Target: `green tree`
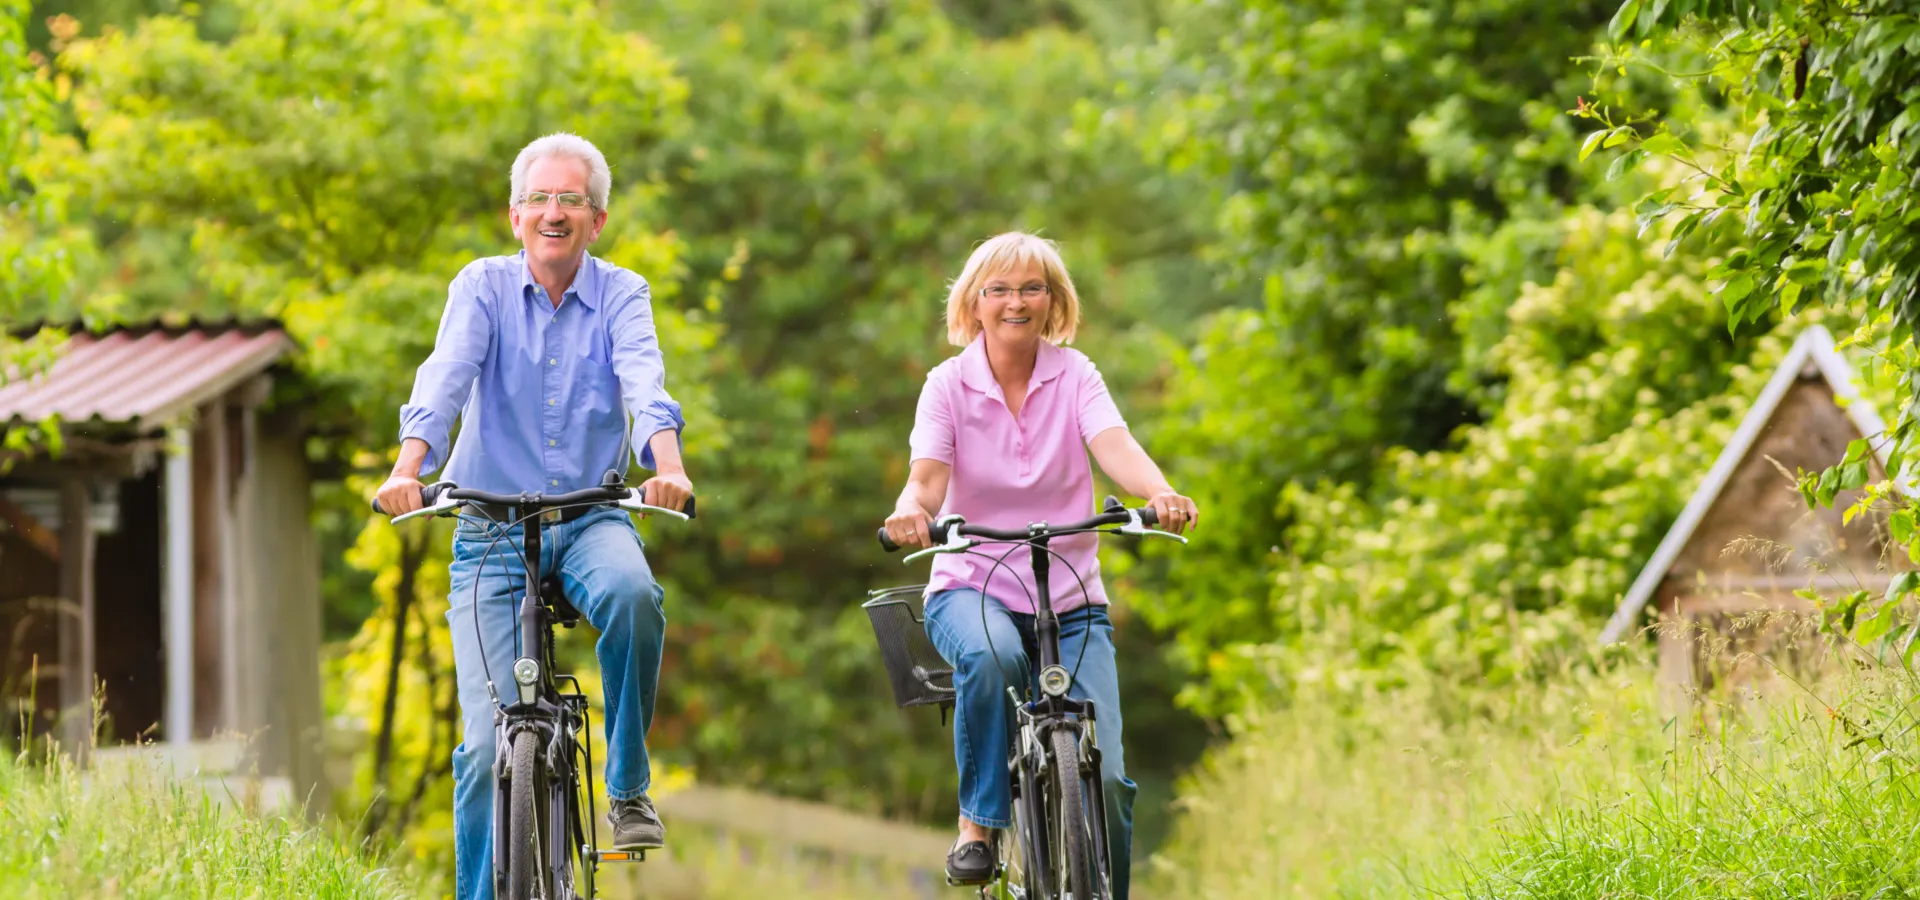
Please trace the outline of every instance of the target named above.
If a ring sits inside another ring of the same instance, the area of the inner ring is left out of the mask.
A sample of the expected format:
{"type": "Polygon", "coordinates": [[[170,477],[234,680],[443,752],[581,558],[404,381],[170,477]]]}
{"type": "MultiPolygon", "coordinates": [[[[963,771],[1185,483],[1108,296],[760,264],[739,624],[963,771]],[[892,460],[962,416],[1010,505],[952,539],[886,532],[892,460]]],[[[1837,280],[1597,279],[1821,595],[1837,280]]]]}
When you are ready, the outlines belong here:
{"type": "Polygon", "coordinates": [[[1209,509],[1206,539],[1180,554],[1179,574],[1148,613],[1159,625],[1179,632],[1185,662],[1199,668],[1217,646],[1278,636],[1264,603],[1276,574],[1298,557],[1289,492],[1324,479],[1355,484],[1362,499],[1396,447],[1421,452],[1449,447],[1457,431],[1499,411],[1507,376],[1490,358],[1508,329],[1507,310],[1522,283],[1549,280],[1559,261],[1561,211],[1587,198],[1610,204],[1607,192],[1575,167],[1578,134],[1564,111],[1591,82],[1574,58],[1589,53],[1612,7],[1598,2],[1243,2],[1188,2],[1160,41],[1127,59],[1130,89],[1156,120],[1151,147],[1172,169],[1201,172],[1215,187],[1217,219],[1211,251],[1259,301],[1213,318],[1171,381],[1163,432],[1178,451],[1173,472],[1209,509]]]}
{"type": "MultiPolygon", "coordinates": [[[[1579,111],[1601,126],[1588,135],[1583,152],[1617,147],[1614,166],[1631,165],[1650,156],[1681,165],[1690,177],[1648,193],[1637,208],[1644,222],[1669,218],[1676,243],[1690,234],[1737,233],[1733,249],[1708,273],[1731,325],[1823,307],[1864,325],[1853,339],[1872,347],[1881,370],[1897,385],[1888,469],[1897,474],[1910,470],[1920,432],[1920,393],[1914,390],[1920,359],[1913,337],[1920,320],[1920,244],[1911,227],[1920,207],[1920,118],[1913,113],[1914,83],[1920,76],[1920,21],[1909,4],[1879,0],[1839,0],[1786,4],[1768,0],[1695,0],[1671,3],[1620,3],[1610,25],[1609,65],[1636,68],[1722,97],[1737,117],[1730,126],[1609,96],[1612,105],[1579,111]],[[1705,47],[1706,66],[1675,67],[1669,62],[1676,48],[1705,47]]],[[[1803,483],[1809,502],[1830,504],[1837,489],[1862,487],[1868,476],[1864,466],[1838,466],[1803,483]]],[[[1861,640],[1887,632],[1890,616],[1843,616],[1861,640]]],[[[1899,605],[1920,581],[1904,577],[1864,609],[1899,605]]],[[[1920,560],[1910,508],[1896,511],[1896,537],[1920,560]]],[[[1883,482],[1867,491],[1860,505],[1911,506],[1883,482]]]]}
{"type": "MultiPolygon", "coordinates": [[[[66,225],[64,211],[69,191],[49,178],[41,151],[58,134],[58,104],[68,88],[68,81],[54,77],[44,57],[28,50],[25,34],[28,5],[24,0],[0,1],[0,386],[15,378],[30,377],[50,366],[65,335],[60,328],[47,328],[24,340],[14,332],[21,326],[43,321],[70,291],[72,274],[88,257],[92,247],[80,230],[66,225]]],[[[0,470],[25,453],[60,450],[60,432],[39,422],[18,426],[0,421],[0,470]]]]}
{"type": "MultiPolygon", "coordinates": [[[[858,601],[869,588],[914,580],[869,537],[904,480],[914,403],[927,370],[949,354],[942,322],[946,286],[977,241],[1008,228],[1026,228],[1060,239],[1089,306],[1081,342],[1121,389],[1148,393],[1166,354],[1157,336],[1162,324],[1183,323],[1214,303],[1193,271],[1193,194],[1116,135],[1083,126],[1101,114],[1108,78],[1103,49],[1086,34],[1043,25],[989,39],[952,21],[933,0],[878,4],[843,0],[716,4],[687,1],[629,5],[625,22],[650,34],[673,34],[680,70],[690,83],[689,128],[665,149],[665,219],[685,242],[689,289],[718,311],[728,335],[714,391],[731,436],[725,451],[697,462],[713,513],[694,540],[713,544],[663,549],[664,567],[700,581],[673,617],[687,638],[673,690],[662,694],[663,728],[688,740],[699,769],[855,805],[935,818],[952,814],[951,773],[951,746],[934,715],[905,716],[889,706],[858,601]]],[[[1140,707],[1160,705],[1142,688],[1140,707]]]]}
{"type": "MultiPolygon", "coordinates": [[[[357,471],[384,471],[397,431],[396,412],[431,344],[449,280],[472,258],[514,250],[505,221],[507,161],[532,137],[560,129],[590,134],[616,160],[643,159],[682,126],[686,86],[659,50],[637,35],[607,29],[589,7],[564,11],[499,2],[385,3],[346,18],[328,4],[249,1],[234,4],[237,26],[230,40],[208,40],[192,18],[165,14],[64,47],[58,65],[75,86],[71,106],[76,132],[34,157],[72,198],[71,216],[103,240],[118,265],[89,275],[84,312],[91,317],[278,317],[300,341],[305,386],[275,399],[304,407],[323,456],[357,471]]],[[[331,710],[366,724],[370,749],[346,798],[351,816],[377,828],[445,821],[447,755],[454,739],[450,652],[444,630],[446,535],[392,528],[366,511],[364,483],[323,493],[330,546],[360,545],[345,562],[381,576],[329,582],[366,592],[368,617],[333,668],[331,710]]],[[[724,427],[713,421],[706,366],[718,327],[703,310],[679,308],[679,243],[651,220],[655,192],[645,166],[624,166],[598,253],[649,276],[677,396],[705,426],[689,435],[690,453],[724,443],[724,427]]],[[[446,845],[428,840],[417,850],[446,852],[446,845]]]]}
{"type": "MultiPolygon", "coordinates": [[[[867,538],[905,473],[905,434],[924,371],[947,354],[939,323],[944,286],[976,240],[1009,227],[1041,228],[1064,241],[1090,303],[1087,345],[1122,389],[1148,394],[1165,358],[1158,326],[1185,322],[1210,303],[1195,277],[1186,183],[1146,162],[1128,141],[1083,126],[1102,115],[1103,51],[1089,36],[1046,26],[992,39],[952,23],[935,2],[671,3],[561,12],[489,3],[398,4],[346,21],[313,4],[246,1],[222,40],[193,18],[163,14],[66,49],[78,138],[48,159],[75,191],[75,216],[112,248],[116,267],[90,271],[89,311],[109,316],[279,315],[302,341],[310,394],[295,398],[332,426],[316,451],[358,473],[383,469],[397,408],[428,348],[447,279],[470,257],[510,249],[501,218],[504,164],[530,136],[564,127],[588,135],[610,154],[621,184],[602,254],[653,279],[672,386],[689,411],[688,454],[705,512],[697,527],[652,541],[648,551],[669,585],[672,636],[655,742],[664,763],[691,763],[701,775],[899,813],[947,816],[950,748],[935,716],[904,717],[886,702],[869,633],[854,604],[869,587],[898,580],[867,538]],[[671,61],[641,34],[674,36],[671,61]]],[[[436,752],[432,678],[440,636],[427,634],[444,546],[415,551],[368,519],[354,484],[324,488],[328,546],[354,561],[328,573],[344,623],[371,614],[343,649],[334,709],[365,722],[380,752],[364,761],[364,785],[403,795],[436,752]]]]}

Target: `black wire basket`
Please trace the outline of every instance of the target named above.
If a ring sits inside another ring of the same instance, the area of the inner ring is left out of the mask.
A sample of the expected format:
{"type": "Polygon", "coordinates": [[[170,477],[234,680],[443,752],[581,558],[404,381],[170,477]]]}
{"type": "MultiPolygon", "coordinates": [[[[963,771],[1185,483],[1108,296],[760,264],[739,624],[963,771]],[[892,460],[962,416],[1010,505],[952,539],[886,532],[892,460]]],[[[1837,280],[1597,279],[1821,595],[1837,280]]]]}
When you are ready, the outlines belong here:
{"type": "Polygon", "coordinates": [[[925,632],[922,596],[926,585],[908,585],[872,591],[863,606],[869,616],[897,705],[902,708],[934,705],[949,708],[953,703],[952,669],[931,643],[925,632]]]}

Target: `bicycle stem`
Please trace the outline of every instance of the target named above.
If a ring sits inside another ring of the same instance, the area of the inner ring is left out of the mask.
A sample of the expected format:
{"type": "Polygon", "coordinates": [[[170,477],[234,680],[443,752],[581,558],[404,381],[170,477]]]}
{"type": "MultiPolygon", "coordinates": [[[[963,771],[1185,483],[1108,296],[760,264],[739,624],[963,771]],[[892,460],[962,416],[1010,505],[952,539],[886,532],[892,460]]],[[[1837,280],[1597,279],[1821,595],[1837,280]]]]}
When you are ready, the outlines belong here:
{"type": "Polygon", "coordinates": [[[1030,542],[1033,547],[1031,554],[1031,567],[1035,580],[1036,593],[1035,614],[1035,632],[1040,658],[1040,668],[1044,669],[1059,664],[1059,624],[1051,604],[1049,583],[1050,555],[1048,548],[1049,536],[1036,530],[1036,535],[1030,542]]]}

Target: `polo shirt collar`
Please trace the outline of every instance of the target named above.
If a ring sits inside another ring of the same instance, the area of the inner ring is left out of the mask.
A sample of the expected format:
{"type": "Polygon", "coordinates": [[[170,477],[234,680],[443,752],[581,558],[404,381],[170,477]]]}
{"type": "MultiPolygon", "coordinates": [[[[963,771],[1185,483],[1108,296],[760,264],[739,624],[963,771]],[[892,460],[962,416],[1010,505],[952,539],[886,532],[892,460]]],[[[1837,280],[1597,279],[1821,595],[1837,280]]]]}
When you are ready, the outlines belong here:
{"type": "MultiPolygon", "coordinates": [[[[976,337],[960,354],[960,373],[963,384],[976,391],[998,397],[1000,392],[989,363],[983,335],[976,337]]],[[[1064,372],[1066,351],[1050,342],[1041,341],[1037,354],[1034,371],[1029,383],[1029,392],[1064,372]]]]}

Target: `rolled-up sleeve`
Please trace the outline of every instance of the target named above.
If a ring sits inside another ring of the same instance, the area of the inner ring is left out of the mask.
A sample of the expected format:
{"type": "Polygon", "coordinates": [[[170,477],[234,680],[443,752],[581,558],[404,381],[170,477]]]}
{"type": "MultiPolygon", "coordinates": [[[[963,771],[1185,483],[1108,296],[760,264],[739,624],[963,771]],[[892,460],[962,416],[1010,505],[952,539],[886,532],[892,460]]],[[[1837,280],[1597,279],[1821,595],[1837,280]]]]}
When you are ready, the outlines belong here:
{"type": "Polygon", "coordinates": [[[419,438],[430,448],[422,464],[422,473],[437,471],[447,460],[450,435],[454,420],[467,401],[491,345],[494,328],[484,282],[470,266],[450,284],[448,300],[439,325],[433,352],[418,369],[410,399],[400,410],[400,439],[419,438]]]}
{"type": "Polygon", "coordinates": [[[927,378],[918,401],[914,425],[909,438],[910,460],[929,459],[952,466],[955,458],[955,432],[948,380],[953,375],[948,369],[936,368],[927,378]]]}
{"type": "Polygon", "coordinates": [[[632,420],[632,444],[641,466],[649,470],[657,469],[649,441],[655,433],[671,429],[679,440],[685,425],[680,406],[665,389],[665,369],[651,309],[650,287],[642,278],[637,288],[615,307],[609,320],[613,366],[621,387],[623,403],[632,420]]]}

